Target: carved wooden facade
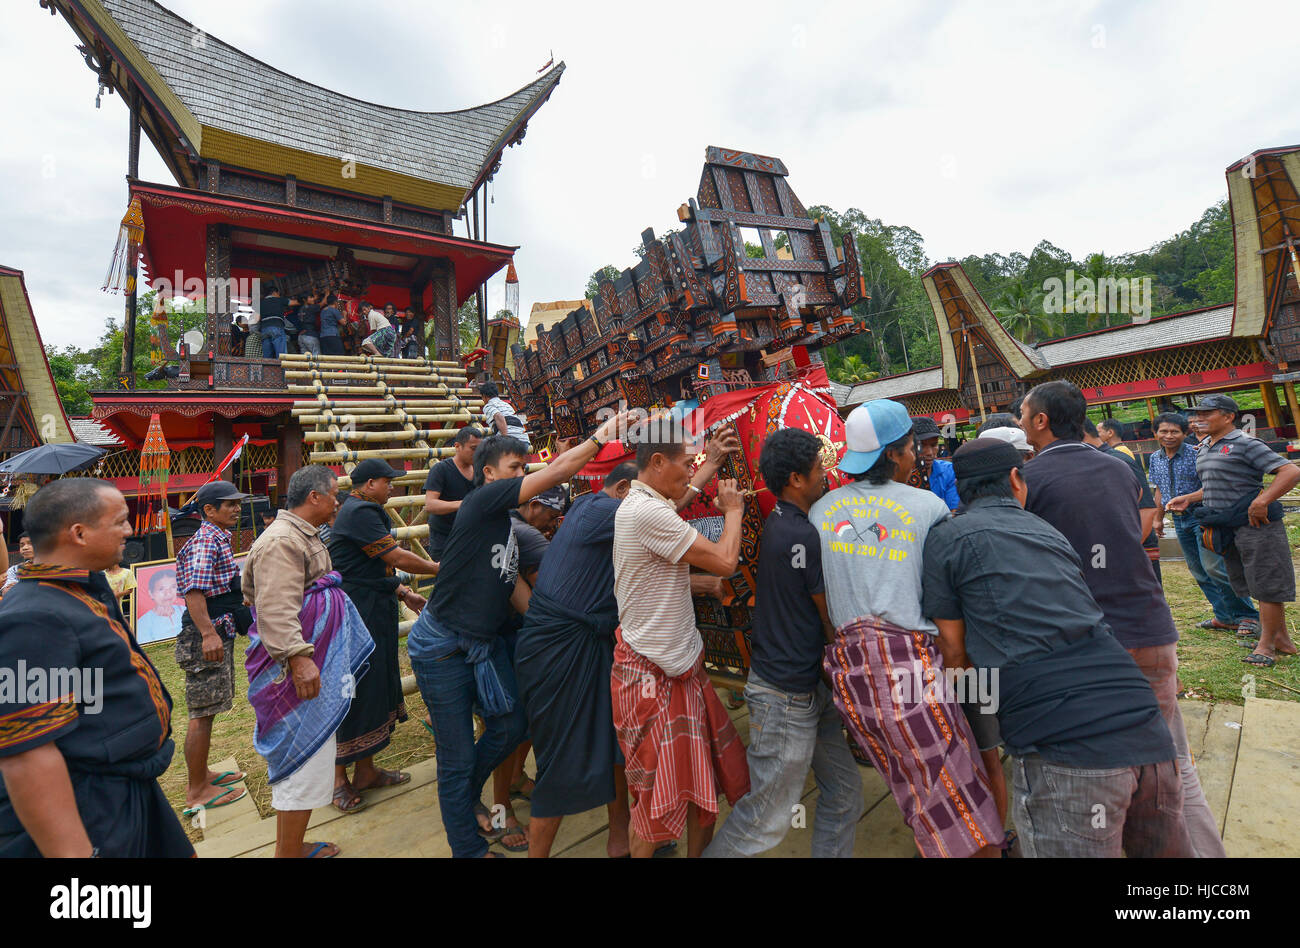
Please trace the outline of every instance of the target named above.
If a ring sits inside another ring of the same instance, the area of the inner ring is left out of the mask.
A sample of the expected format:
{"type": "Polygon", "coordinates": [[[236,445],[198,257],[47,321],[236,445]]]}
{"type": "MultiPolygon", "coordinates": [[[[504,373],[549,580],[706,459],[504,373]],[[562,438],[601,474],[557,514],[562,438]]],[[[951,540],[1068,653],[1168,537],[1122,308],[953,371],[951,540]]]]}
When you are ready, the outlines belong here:
{"type": "Polygon", "coordinates": [[[709,146],[697,195],[677,211],[683,227],[659,238],[650,230],[643,231],[640,263],[599,284],[592,312],[579,306],[549,329],[538,331],[535,348],[514,347],[514,374],[505,381],[536,435],[578,436],[594,430],[600,412],[624,400],[631,406],[652,408],[775,380],[782,369],[765,357],[798,345],[816,360],[820,349],[862,329],[847,311],[864,296],[853,235],[847,233],[837,246],[827,224],[811,218],[787,182],[787,171],[780,159],[709,146]]]}

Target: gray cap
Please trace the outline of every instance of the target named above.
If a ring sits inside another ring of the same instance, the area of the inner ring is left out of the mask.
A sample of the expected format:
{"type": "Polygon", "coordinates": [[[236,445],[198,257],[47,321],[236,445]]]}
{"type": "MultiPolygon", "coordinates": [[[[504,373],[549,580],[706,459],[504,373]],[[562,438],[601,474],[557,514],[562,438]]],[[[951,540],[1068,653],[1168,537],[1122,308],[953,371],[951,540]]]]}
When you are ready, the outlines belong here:
{"type": "Polygon", "coordinates": [[[201,516],[206,505],[218,506],[226,500],[242,500],[252,495],[238,491],[234,484],[223,479],[218,479],[200,487],[192,500],[201,516]]]}
{"type": "Polygon", "coordinates": [[[395,470],[388,462],[381,458],[371,458],[362,461],[355,466],[350,473],[351,481],[354,487],[364,483],[369,480],[383,478],[395,478],[401,476],[406,472],[395,470]]]}
{"type": "Polygon", "coordinates": [[[1222,394],[1211,394],[1202,397],[1199,403],[1189,410],[1194,411],[1207,411],[1220,410],[1236,414],[1240,412],[1237,402],[1229,396],[1222,394]]]}

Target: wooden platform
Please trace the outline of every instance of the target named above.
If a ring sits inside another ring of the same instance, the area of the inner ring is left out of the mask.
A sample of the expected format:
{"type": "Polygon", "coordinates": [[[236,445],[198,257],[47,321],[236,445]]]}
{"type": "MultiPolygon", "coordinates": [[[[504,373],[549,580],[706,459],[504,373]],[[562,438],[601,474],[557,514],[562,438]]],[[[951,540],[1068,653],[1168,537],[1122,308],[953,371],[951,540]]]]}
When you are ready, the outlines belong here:
{"type": "MultiPolygon", "coordinates": [[[[1300,750],[1294,736],[1300,732],[1300,703],[1249,698],[1245,707],[1194,701],[1180,701],[1191,745],[1210,807],[1218,817],[1229,857],[1300,856],[1300,750]]],[[[342,857],[450,857],[437,805],[436,760],[431,759],[407,767],[413,779],[404,786],[366,792],[367,808],[350,816],[328,807],[314,811],[307,840],[328,840],[340,846],[342,857]]],[[[275,819],[260,819],[249,797],[204,815],[205,839],[195,847],[201,857],[273,856],[275,819]]],[[[916,847],[887,788],[875,770],[862,768],[864,807],[855,845],[855,856],[912,858],[916,847]]],[[[604,858],[608,823],[604,808],[565,818],[553,848],[554,856],[604,858]]],[[[805,828],[795,829],[767,857],[808,857],[817,793],[810,774],[802,802],[807,808],[805,828]]],[[[744,707],[731,713],[743,739],[748,738],[748,715],[744,707]]],[[[522,823],[528,820],[528,802],[519,800],[514,807],[522,823]]],[[[232,759],[214,766],[218,771],[236,768],[232,759]]],[[[724,803],[720,819],[729,811],[724,803]]]]}

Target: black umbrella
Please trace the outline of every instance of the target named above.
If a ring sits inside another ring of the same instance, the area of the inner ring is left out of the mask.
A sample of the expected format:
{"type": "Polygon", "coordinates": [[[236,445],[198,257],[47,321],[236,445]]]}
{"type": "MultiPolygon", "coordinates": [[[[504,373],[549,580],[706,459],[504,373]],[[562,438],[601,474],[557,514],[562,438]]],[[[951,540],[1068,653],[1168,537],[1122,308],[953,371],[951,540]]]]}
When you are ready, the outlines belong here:
{"type": "Polygon", "coordinates": [[[89,466],[106,453],[103,449],[83,443],[57,443],[42,445],[16,455],[0,463],[0,473],[15,474],[60,475],[89,466]]]}

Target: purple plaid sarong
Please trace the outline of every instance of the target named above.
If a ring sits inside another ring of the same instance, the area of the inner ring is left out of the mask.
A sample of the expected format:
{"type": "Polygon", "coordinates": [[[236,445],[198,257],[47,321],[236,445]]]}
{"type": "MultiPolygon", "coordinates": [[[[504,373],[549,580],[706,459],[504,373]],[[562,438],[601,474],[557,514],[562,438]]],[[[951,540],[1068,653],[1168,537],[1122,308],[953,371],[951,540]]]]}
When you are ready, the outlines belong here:
{"type": "Polygon", "coordinates": [[[1004,834],[993,795],[965,714],[942,686],[942,658],[927,633],[898,628],[876,617],[863,617],[842,625],[824,654],[824,666],[832,683],[833,700],[853,739],[864,749],[891,790],[923,857],[969,857],[986,846],[1003,844],[1004,834]],[[917,689],[914,682],[936,681],[936,688],[917,689]]]}

